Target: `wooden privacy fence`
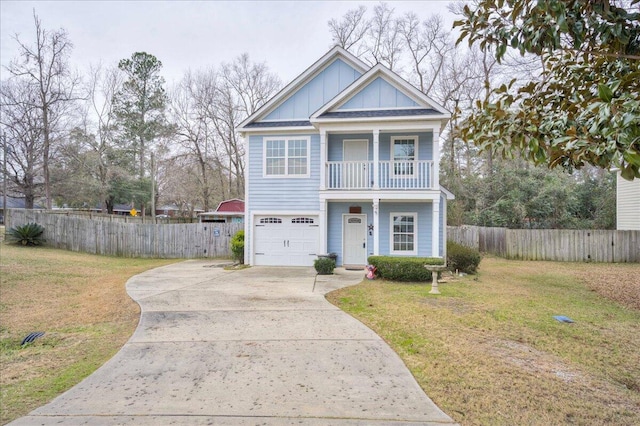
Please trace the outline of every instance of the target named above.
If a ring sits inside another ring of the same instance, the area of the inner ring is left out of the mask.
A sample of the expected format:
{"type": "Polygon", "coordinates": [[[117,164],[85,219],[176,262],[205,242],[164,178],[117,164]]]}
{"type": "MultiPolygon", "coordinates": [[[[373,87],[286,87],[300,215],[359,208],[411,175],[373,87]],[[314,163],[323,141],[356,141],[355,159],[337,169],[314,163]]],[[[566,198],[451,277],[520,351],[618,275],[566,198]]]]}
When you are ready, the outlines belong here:
{"type": "Polygon", "coordinates": [[[148,216],[135,216],[112,214],[83,211],[73,210],[75,211],[61,210],[46,210],[47,214],[53,214],[68,217],[82,218],[89,219],[96,221],[122,222],[127,223],[157,224],[180,223],[195,223],[199,222],[199,218],[187,217],[155,218],[155,219],[148,216]]]}
{"type": "Polygon", "coordinates": [[[162,258],[199,258],[230,257],[230,239],[237,231],[243,229],[243,224],[235,223],[144,224],[115,221],[95,220],[48,213],[44,211],[24,210],[11,209],[7,211],[6,226],[13,227],[32,222],[38,223],[44,227],[44,236],[47,246],[85,253],[126,257],[162,258]]]}
{"type": "Polygon", "coordinates": [[[448,239],[464,245],[478,249],[482,252],[490,253],[510,259],[536,260],[573,261],[615,262],[640,262],[640,231],[590,230],[513,229],[471,226],[447,227],[447,235],[448,239]]]}

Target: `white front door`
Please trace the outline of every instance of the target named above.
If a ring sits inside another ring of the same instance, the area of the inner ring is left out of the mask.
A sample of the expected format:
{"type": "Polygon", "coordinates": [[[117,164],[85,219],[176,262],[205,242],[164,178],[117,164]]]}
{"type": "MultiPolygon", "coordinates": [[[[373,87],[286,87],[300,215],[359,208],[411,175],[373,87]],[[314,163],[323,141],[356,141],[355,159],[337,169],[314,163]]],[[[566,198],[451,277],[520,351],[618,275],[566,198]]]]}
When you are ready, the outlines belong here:
{"type": "Polygon", "coordinates": [[[344,187],[354,189],[368,188],[368,140],[343,140],[343,156],[344,166],[343,170],[344,182],[344,187]]]}
{"type": "Polygon", "coordinates": [[[343,265],[348,266],[365,266],[367,262],[366,236],[367,228],[366,220],[367,216],[363,214],[349,214],[343,216],[343,265]]]}

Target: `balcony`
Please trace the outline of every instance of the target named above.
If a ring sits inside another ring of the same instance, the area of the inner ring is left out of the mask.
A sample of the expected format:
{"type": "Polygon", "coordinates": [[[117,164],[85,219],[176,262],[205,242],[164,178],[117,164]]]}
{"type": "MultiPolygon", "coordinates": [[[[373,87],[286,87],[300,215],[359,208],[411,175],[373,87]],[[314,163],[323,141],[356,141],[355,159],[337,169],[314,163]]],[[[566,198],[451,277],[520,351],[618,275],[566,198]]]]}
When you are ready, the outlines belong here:
{"type": "Polygon", "coordinates": [[[433,185],[433,178],[434,168],[433,161],[380,161],[376,169],[373,162],[345,161],[326,162],[326,188],[330,190],[370,190],[374,189],[391,190],[425,190],[436,189],[433,185]]]}

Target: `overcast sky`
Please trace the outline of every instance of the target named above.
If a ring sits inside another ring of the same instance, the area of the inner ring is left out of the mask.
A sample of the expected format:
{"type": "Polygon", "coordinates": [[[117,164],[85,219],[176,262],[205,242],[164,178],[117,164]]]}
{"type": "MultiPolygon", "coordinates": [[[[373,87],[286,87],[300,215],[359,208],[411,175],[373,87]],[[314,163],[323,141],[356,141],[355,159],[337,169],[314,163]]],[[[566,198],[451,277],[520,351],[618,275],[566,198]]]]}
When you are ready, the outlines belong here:
{"type": "MultiPolygon", "coordinates": [[[[348,10],[362,4],[372,9],[378,2],[360,1],[91,1],[27,1],[1,0],[0,5],[0,60],[4,67],[19,53],[13,36],[17,33],[22,40],[32,45],[34,37],[33,9],[39,17],[45,30],[66,29],[74,46],[71,63],[82,72],[92,63],[114,64],[138,51],[145,51],[154,55],[163,62],[163,75],[169,84],[179,80],[187,69],[197,70],[227,62],[246,52],[254,62],[264,62],[287,84],[330,49],[331,43],[327,23],[330,18],[339,18],[348,10]]],[[[412,10],[423,19],[438,12],[448,23],[453,21],[447,10],[448,0],[388,2],[399,14],[412,10]]],[[[4,68],[1,73],[3,79],[8,76],[4,68]]]]}

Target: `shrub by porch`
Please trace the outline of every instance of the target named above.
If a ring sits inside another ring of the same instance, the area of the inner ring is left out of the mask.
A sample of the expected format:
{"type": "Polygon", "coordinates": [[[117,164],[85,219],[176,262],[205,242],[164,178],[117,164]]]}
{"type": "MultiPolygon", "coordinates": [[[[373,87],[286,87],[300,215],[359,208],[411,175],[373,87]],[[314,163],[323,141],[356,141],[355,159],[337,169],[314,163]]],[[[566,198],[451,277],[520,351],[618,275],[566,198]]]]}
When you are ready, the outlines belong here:
{"type": "Polygon", "coordinates": [[[367,262],[377,268],[377,272],[380,277],[388,280],[410,282],[424,282],[432,280],[431,272],[424,268],[424,265],[443,265],[445,261],[441,258],[427,257],[370,256],[367,262]]]}

